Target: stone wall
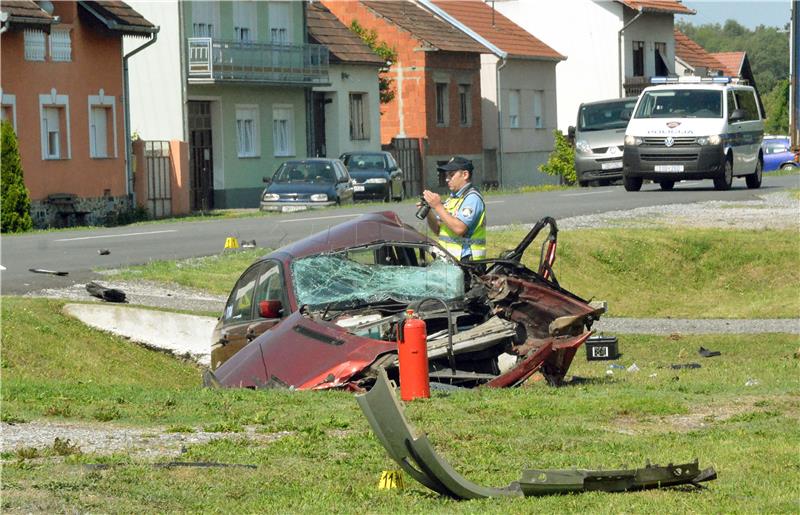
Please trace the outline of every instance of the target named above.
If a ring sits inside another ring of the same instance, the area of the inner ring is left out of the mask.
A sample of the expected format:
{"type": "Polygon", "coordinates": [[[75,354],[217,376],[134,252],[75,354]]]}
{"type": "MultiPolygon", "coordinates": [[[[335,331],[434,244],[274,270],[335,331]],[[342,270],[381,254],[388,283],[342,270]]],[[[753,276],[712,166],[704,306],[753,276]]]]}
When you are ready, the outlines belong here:
{"type": "Polygon", "coordinates": [[[128,195],[114,197],[108,196],[89,198],[76,197],[73,203],[74,211],[64,205],[58,206],[45,199],[31,202],[31,215],[35,228],[44,228],[65,227],[79,225],[114,225],[120,215],[131,210],[131,202],[128,195]]]}

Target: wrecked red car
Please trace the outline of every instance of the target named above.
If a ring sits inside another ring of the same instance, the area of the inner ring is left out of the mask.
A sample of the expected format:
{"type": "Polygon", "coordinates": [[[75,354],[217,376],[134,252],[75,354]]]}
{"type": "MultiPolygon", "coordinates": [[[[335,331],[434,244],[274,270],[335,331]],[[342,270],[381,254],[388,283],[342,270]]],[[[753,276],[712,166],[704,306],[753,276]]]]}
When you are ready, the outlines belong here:
{"type": "Polygon", "coordinates": [[[591,335],[590,327],[604,311],[559,286],[552,270],[558,233],[554,219],[543,218],[515,249],[498,258],[461,264],[432,240],[402,222],[396,213],[388,211],[363,215],[270,253],[248,268],[236,283],[214,333],[211,356],[212,368],[204,375],[205,386],[312,389],[343,388],[355,391],[370,389],[380,369],[385,369],[391,379],[398,381],[397,342],[398,329],[410,306],[426,323],[430,382],[466,387],[502,387],[518,385],[539,370],[552,385],[562,381],[579,346],[591,335]],[[544,242],[537,272],[522,265],[522,255],[542,229],[549,226],[550,230],[544,242]]]}

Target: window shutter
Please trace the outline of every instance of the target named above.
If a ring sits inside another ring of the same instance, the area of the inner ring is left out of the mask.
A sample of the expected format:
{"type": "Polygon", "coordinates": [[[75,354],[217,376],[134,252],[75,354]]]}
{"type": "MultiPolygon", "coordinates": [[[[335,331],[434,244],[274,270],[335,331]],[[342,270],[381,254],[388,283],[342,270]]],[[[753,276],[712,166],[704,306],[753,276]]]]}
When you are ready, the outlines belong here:
{"type": "Polygon", "coordinates": [[[40,30],[36,30],[26,29],[24,32],[24,59],[30,61],[45,61],[45,33],[40,30]]]}
{"type": "Polygon", "coordinates": [[[50,56],[53,61],[67,62],[71,61],[71,42],[69,30],[53,28],[49,37],[50,47],[50,56]]]}
{"type": "Polygon", "coordinates": [[[106,108],[102,107],[92,107],[92,116],[90,132],[91,157],[102,158],[108,157],[108,140],[107,119],[108,113],[106,108]]]}

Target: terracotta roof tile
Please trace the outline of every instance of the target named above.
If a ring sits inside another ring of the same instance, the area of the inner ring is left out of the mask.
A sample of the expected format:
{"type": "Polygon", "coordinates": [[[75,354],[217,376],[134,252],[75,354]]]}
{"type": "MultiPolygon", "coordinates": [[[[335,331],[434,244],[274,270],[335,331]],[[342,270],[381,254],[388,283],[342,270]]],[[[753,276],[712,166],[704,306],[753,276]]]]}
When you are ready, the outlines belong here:
{"type": "Polygon", "coordinates": [[[329,47],[331,54],[331,60],[352,63],[374,64],[379,66],[384,64],[383,59],[375,53],[354,33],[347,27],[332,13],[324,6],[317,2],[308,6],[307,13],[307,20],[309,36],[318,43],[329,47]]]}
{"type": "Polygon", "coordinates": [[[154,31],[155,26],[127,4],[125,2],[113,0],[99,0],[97,1],[80,1],[81,4],[93,10],[105,21],[113,22],[120,26],[120,31],[126,33],[146,33],[154,31]]]}
{"type": "Polygon", "coordinates": [[[723,75],[731,77],[739,77],[742,71],[742,67],[746,56],[746,52],[741,51],[737,52],[728,52],[712,53],[711,56],[720,63],[723,75]]]}
{"type": "Polygon", "coordinates": [[[401,28],[409,32],[417,39],[433,48],[445,51],[463,52],[490,53],[488,49],[448,23],[409,1],[395,0],[369,1],[362,0],[362,3],[375,13],[401,28]]]}
{"type": "Polygon", "coordinates": [[[434,4],[502,50],[513,56],[532,57],[555,59],[564,59],[566,58],[510,20],[481,0],[433,0],[434,4]]]}
{"type": "Polygon", "coordinates": [[[695,11],[685,6],[678,0],[616,0],[619,2],[634,10],[653,11],[666,13],[687,14],[695,14],[695,11]]]}
{"type": "Polygon", "coordinates": [[[678,29],[674,28],[675,54],[680,58],[695,68],[699,66],[718,71],[721,67],[720,63],[708,52],[701,46],[695,42],[678,29]]]}
{"type": "Polygon", "coordinates": [[[9,14],[9,19],[12,23],[16,20],[26,20],[33,23],[40,23],[49,24],[54,22],[53,17],[39,7],[34,1],[22,0],[4,0],[0,5],[0,11],[5,12],[9,14]]]}

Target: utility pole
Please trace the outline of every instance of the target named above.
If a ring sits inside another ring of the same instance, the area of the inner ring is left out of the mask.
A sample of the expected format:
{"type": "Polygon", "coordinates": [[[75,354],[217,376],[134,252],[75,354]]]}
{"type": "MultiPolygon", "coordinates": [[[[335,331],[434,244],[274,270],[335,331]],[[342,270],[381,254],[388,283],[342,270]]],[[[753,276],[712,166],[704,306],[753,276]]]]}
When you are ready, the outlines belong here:
{"type": "Polygon", "coordinates": [[[790,142],[792,150],[797,154],[800,154],[800,129],[799,125],[800,117],[800,90],[798,82],[798,63],[800,60],[800,15],[799,0],[792,0],[792,7],[790,33],[790,75],[789,122],[790,142]]]}

